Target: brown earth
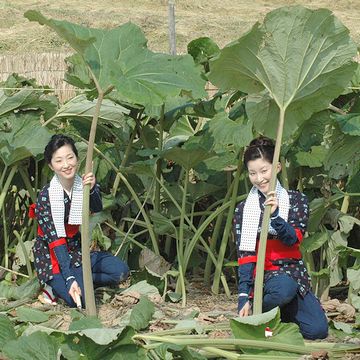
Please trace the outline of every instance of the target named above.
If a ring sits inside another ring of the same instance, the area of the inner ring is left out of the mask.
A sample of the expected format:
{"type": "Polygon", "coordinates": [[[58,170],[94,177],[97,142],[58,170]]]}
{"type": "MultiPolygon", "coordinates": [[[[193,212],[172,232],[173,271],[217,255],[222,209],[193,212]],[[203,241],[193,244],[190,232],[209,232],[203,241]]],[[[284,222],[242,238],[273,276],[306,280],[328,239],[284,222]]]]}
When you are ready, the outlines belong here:
{"type": "MultiPolygon", "coordinates": [[[[45,16],[77,23],[92,27],[111,28],[129,21],[136,23],[142,28],[149,41],[149,46],[153,51],[168,52],[168,0],[126,0],[116,1],[112,0],[94,1],[60,0],[56,1],[42,0],[10,0],[0,2],[0,55],[19,53],[59,51],[67,49],[65,43],[52,31],[35,23],[29,21],[23,17],[24,12],[30,9],[40,10],[45,16]]],[[[177,0],[176,5],[176,19],[177,47],[178,53],[186,53],[186,47],[189,41],[202,36],[208,36],[214,39],[221,47],[238,37],[252,26],[257,20],[261,20],[267,12],[281,6],[290,5],[303,5],[310,8],[316,8],[325,7],[333,11],[336,16],[349,28],[355,41],[360,43],[360,0],[354,0],[234,0],[177,0]]]]}

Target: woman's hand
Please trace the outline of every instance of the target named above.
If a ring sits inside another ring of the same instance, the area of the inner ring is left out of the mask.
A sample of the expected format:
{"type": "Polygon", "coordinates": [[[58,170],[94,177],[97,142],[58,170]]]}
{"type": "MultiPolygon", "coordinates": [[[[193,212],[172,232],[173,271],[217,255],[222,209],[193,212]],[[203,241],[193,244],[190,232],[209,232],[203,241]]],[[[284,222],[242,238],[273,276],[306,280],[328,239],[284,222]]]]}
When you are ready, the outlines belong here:
{"type": "Polygon", "coordinates": [[[69,290],[69,294],[72,298],[74,301],[76,305],[77,303],[76,294],[77,294],[81,296],[81,289],[76,281],[73,281],[69,290]]]}
{"type": "Polygon", "coordinates": [[[84,186],[90,184],[90,189],[91,189],[95,186],[96,182],[96,180],[95,175],[91,172],[88,173],[82,176],[83,187],[84,186]]]}
{"type": "Polygon", "coordinates": [[[251,308],[250,303],[251,302],[247,301],[239,312],[239,316],[241,317],[245,317],[250,315],[250,310],[251,308]]]}
{"type": "Polygon", "coordinates": [[[267,194],[267,198],[265,202],[264,203],[265,207],[266,205],[270,205],[271,207],[271,214],[273,214],[276,210],[278,207],[278,199],[277,199],[275,191],[272,191],[267,194]]]}

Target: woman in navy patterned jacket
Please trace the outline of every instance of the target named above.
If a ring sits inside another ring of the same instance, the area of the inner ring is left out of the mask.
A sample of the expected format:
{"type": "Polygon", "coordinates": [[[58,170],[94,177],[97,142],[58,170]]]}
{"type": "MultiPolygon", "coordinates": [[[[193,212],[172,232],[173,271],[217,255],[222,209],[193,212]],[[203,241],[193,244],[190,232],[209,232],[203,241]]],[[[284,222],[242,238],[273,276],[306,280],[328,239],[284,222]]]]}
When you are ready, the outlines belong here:
{"type": "MultiPolygon", "coordinates": [[[[87,184],[91,185],[90,196],[90,211],[94,213],[102,210],[102,203],[100,191],[93,173],[88,173],[81,178],[77,173],[78,165],[78,153],[73,140],[65,135],[53,135],[44,152],[45,160],[54,173],[52,180],[41,190],[36,203],[32,207],[29,215],[36,218],[38,222],[38,234],[33,248],[35,266],[40,283],[44,285],[47,293],[52,291],[54,295],[60,297],[71,307],[76,307],[79,297],[84,294],[84,289],[82,271],[81,246],[81,236],[79,230],[82,218],[82,208],[83,186],[87,184]]],[[[117,284],[127,278],[129,271],[128,266],[118,258],[107,252],[91,252],[91,263],[94,286],[117,284]]],[[[82,305],[85,300],[82,296],[82,305]]]]}
{"type": "MultiPolygon", "coordinates": [[[[306,229],[308,217],[308,203],[305,195],[297,191],[285,190],[278,181],[274,192],[269,191],[274,151],[274,144],[270,138],[260,137],[250,143],[244,154],[244,164],[248,171],[250,181],[253,186],[246,200],[238,204],[235,210],[234,223],[234,231],[238,253],[238,272],[239,276],[238,295],[238,310],[241,317],[249,315],[254,281],[254,271],[256,266],[258,243],[261,227],[263,213],[265,205],[271,205],[271,216],[265,258],[264,291],[263,298],[263,311],[268,311],[279,305],[283,322],[295,322],[299,327],[304,338],[311,339],[325,338],[328,333],[328,326],[326,317],[320,303],[311,290],[310,279],[302,259],[299,247],[306,229]]],[[[277,172],[282,169],[278,163],[277,172]]]]}

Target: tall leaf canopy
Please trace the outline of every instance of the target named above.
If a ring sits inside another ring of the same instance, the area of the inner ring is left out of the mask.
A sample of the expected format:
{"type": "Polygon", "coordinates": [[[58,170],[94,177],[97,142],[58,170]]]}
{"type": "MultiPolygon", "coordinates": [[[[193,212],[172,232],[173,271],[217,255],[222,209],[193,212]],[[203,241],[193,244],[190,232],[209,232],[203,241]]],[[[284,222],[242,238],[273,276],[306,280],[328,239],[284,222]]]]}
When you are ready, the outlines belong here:
{"type": "MultiPolygon", "coordinates": [[[[85,27],[68,22],[45,18],[41,13],[32,10],[25,13],[25,17],[32,21],[36,21],[53,29],[63,38],[82,56],[82,60],[88,65],[104,91],[111,86],[115,86],[119,97],[124,101],[141,104],[161,105],[169,98],[177,95],[184,91],[196,98],[206,97],[205,80],[203,80],[190,55],[180,56],[172,56],[150,51],[146,46],[147,41],[141,29],[134,24],[128,23],[113,29],[94,29],[85,27]]],[[[87,71],[82,68],[79,58],[73,59],[78,77],[72,77],[78,87],[80,81],[88,87],[95,87],[87,76],[87,71]]]]}
{"type": "Polygon", "coordinates": [[[273,137],[276,129],[273,122],[279,118],[279,109],[285,110],[285,126],[284,135],[289,135],[295,131],[298,126],[315,112],[326,108],[330,102],[342,92],[351,79],[356,67],[352,59],[356,54],[356,46],[349,37],[349,32],[331,12],[325,9],[311,10],[298,6],[277,9],[267,14],[263,24],[256,23],[251,30],[238,40],[226,46],[218,57],[210,63],[211,71],[209,77],[214,84],[225,90],[232,89],[240,89],[250,95],[246,104],[248,116],[253,120],[257,130],[273,137]]]}

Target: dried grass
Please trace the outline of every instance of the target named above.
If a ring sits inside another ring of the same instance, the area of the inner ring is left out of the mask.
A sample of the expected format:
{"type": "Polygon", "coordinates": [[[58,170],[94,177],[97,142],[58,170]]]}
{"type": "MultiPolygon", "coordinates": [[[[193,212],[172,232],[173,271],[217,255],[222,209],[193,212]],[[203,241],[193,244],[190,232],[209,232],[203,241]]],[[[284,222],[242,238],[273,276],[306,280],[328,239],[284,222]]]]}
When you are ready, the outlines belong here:
{"type": "Polygon", "coordinates": [[[75,95],[74,88],[63,80],[66,67],[64,60],[70,53],[58,52],[51,52],[49,53],[42,53],[38,54],[34,53],[26,54],[0,56],[1,69],[0,74],[0,81],[4,81],[13,73],[17,73],[26,77],[36,79],[37,83],[41,85],[47,85],[54,90],[54,92],[58,97],[60,102],[67,100],[75,95]]]}

